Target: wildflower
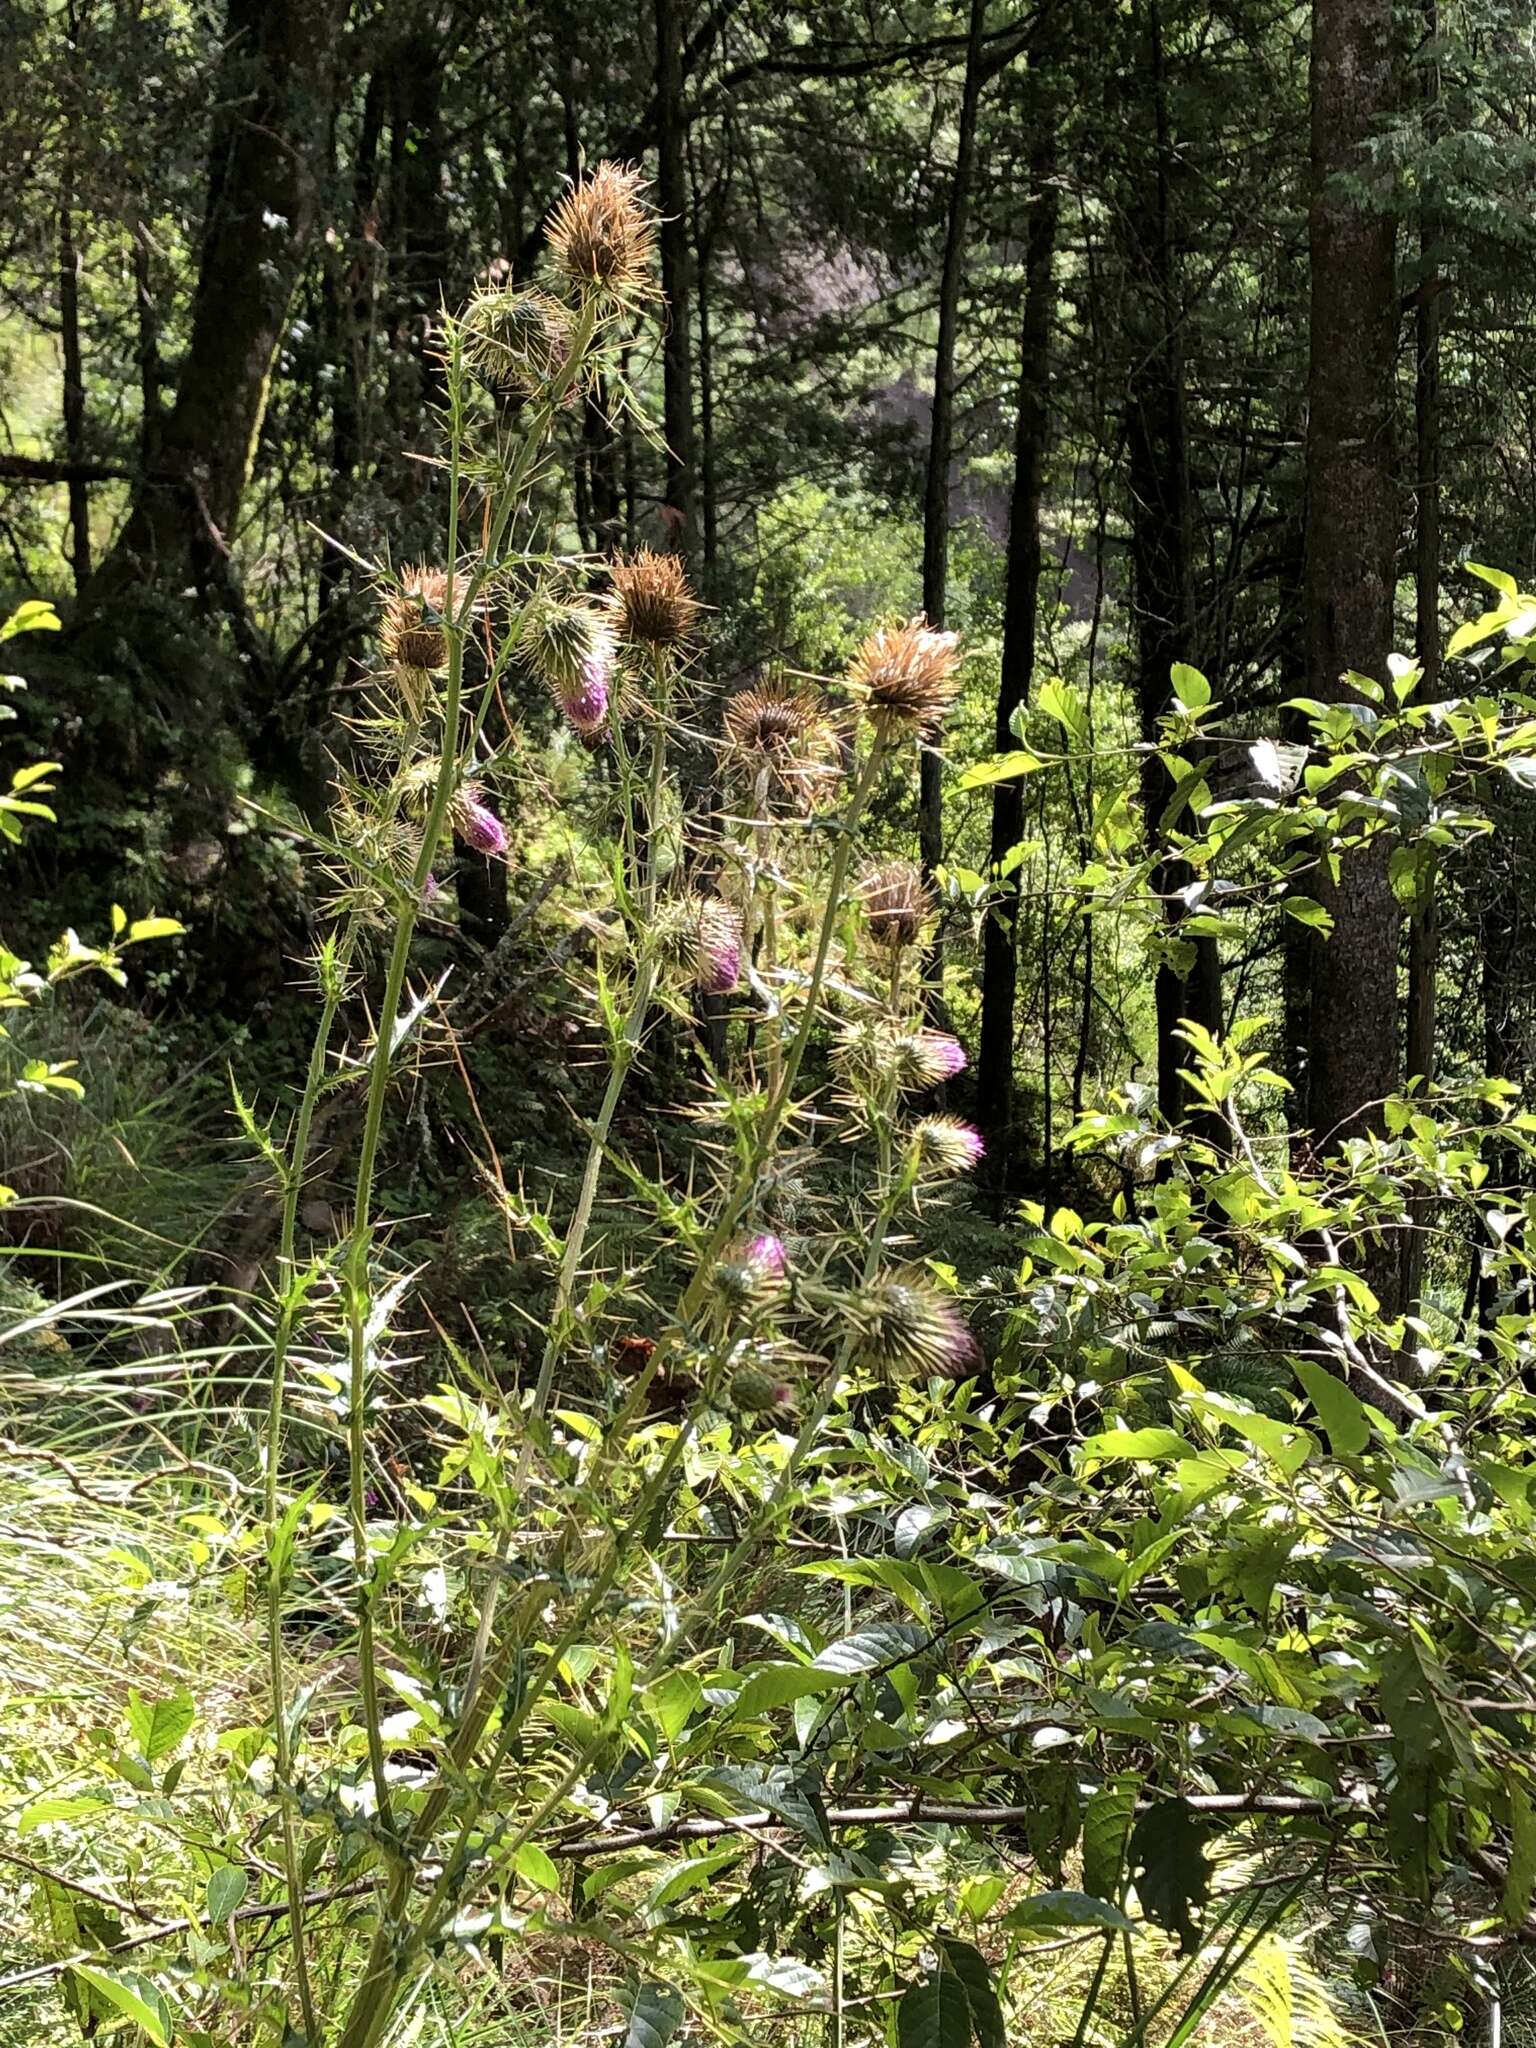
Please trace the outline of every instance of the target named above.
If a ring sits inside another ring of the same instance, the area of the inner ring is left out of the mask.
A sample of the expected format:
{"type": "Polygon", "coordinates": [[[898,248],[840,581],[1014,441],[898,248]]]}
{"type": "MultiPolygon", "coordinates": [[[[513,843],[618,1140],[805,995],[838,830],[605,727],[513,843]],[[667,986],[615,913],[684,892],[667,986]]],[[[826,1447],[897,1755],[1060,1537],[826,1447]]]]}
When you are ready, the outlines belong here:
{"type": "Polygon", "coordinates": [[[972,1170],[984,1156],[985,1146],[980,1132],[965,1120],[945,1115],[933,1115],[920,1120],[911,1133],[914,1158],[920,1171],[936,1177],[958,1175],[972,1170]]]}
{"type": "Polygon", "coordinates": [[[739,983],[742,957],[742,923],[738,912],[720,898],[694,894],[666,907],[657,921],[656,938],[660,953],[685,971],[702,993],[721,995],[731,992],[739,983]]]}
{"type": "Polygon", "coordinates": [[[699,961],[695,976],[699,989],[706,994],[724,995],[735,989],[740,982],[742,950],[742,924],[738,913],[718,898],[702,898],[698,914],[699,961]]]}
{"type": "Polygon", "coordinates": [[[916,864],[903,860],[894,860],[867,867],[860,877],[856,889],[864,909],[866,931],[875,943],[901,949],[917,941],[933,907],[933,895],[916,864]]]}
{"type": "Polygon", "coordinates": [[[930,628],[921,613],[899,628],[877,630],[863,641],[851,662],[848,680],[878,730],[891,733],[911,732],[926,738],[936,733],[959,692],[958,635],[930,628]]]}
{"type": "Polygon", "coordinates": [[[802,811],[809,811],[820,788],[837,775],[836,739],[819,701],[812,694],[776,679],[736,691],[725,704],[722,726],[729,756],[751,781],[760,800],[785,802],[802,811]]]}
{"type": "Polygon", "coordinates": [[[905,1027],[886,1018],[863,1019],[843,1028],[833,1055],[851,1077],[866,1084],[893,1083],[899,1092],[911,1092],[938,1085],[960,1073],[967,1063],[964,1050],[953,1036],[923,1027],[905,1027]]]}
{"type": "Polygon", "coordinates": [[[745,1415],[762,1415],[775,1420],[786,1420],[793,1414],[796,1391],[793,1382],[763,1370],[760,1366],[746,1365],[733,1373],[725,1388],[728,1406],[745,1415]]]}
{"type": "Polygon", "coordinates": [[[847,1303],[857,1337],[858,1356],[862,1362],[885,1369],[959,1378],[975,1367],[980,1347],[956,1306],[918,1274],[901,1269],[880,1275],[847,1303]]]}
{"type": "Polygon", "coordinates": [[[715,1270],[714,1281],[717,1294],[728,1307],[745,1309],[771,1302],[778,1294],[786,1270],[787,1256],[782,1240],[772,1233],[764,1231],[736,1245],[715,1270]]]}
{"type": "Polygon", "coordinates": [[[502,396],[537,397],[568,364],[571,342],[571,315],[567,308],[544,292],[503,288],[481,292],[472,299],[462,318],[464,357],[472,371],[487,388],[502,396]]]}
{"type": "Polygon", "coordinates": [[[527,665],[545,681],[572,729],[583,739],[591,739],[606,723],[616,648],[612,628],[603,612],[590,603],[537,598],[526,608],[519,636],[520,651],[527,665]]]}
{"type": "Polygon", "coordinates": [[[508,842],[504,824],[485,802],[483,791],[475,784],[465,783],[452,801],[452,825],[459,838],[475,851],[487,856],[498,857],[506,852],[508,842]]]}
{"type": "Polygon", "coordinates": [[[583,298],[611,308],[655,295],[657,289],[653,272],[656,243],[655,215],[641,202],[646,182],[637,168],[605,161],[590,175],[573,185],[557,207],[546,236],[557,269],[583,298]]]}
{"type": "Polygon", "coordinates": [[[609,607],[616,628],[623,640],[658,651],[674,648],[690,636],[700,608],[688,585],[683,565],[678,556],[642,547],[634,556],[613,562],[609,607]]]}
{"type": "Polygon", "coordinates": [[[429,872],[424,879],[421,890],[421,904],[425,909],[434,905],[441,893],[441,886],[435,874],[429,872]]]}
{"type": "Polygon", "coordinates": [[[386,659],[394,669],[416,674],[428,674],[446,667],[449,651],[444,622],[448,583],[445,571],[423,565],[407,565],[400,573],[400,587],[385,596],[379,639],[386,659]]]}
{"type": "Polygon", "coordinates": [[[773,1232],[759,1232],[747,1241],[742,1254],[744,1261],[757,1268],[772,1279],[782,1278],[787,1268],[787,1250],[781,1238],[773,1232]]]}

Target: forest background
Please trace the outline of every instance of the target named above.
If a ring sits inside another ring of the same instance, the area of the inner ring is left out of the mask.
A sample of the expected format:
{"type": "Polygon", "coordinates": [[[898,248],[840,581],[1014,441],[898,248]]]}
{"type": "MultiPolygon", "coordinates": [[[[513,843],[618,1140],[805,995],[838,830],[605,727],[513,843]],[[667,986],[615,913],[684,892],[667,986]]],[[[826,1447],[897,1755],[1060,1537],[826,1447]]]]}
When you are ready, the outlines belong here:
{"type": "Polygon", "coordinates": [[[14,2024],[215,2040],[665,2038],[777,2024],[811,2039],[1125,2041],[1448,2037],[1519,2024],[1535,1873],[1527,1496],[1533,763],[1526,698],[1536,572],[1536,18],[1501,0],[775,7],[739,0],[470,8],[418,0],[9,5],[0,113],[0,613],[12,615],[0,906],[0,1349],[16,1719],[0,1782],[19,1832],[14,2024]],[[379,675],[457,676],[484,643],[473,724],[398,764],[398,810],[376,803],[379,675]],[[609,163],[640,167],[634,276],[603,291],[574,271],[561,209],[609,163]],[[584,699],[537,634],[558,613],[593,652],[646,649],[648,706],[584,699]],[[857,960],[881,945],[912,1087],[859,1065],[857,960]],[[476,1689],[539,1653],[550,1665],[504,1716],[538,1751],[514,1791],[476,1689]],[[487,1592],[528,1544],[575,1604],[574,1635],[487,1592]],[[935,704],[892,709],[886,629],[926,616],[935,704]],[[587,1446],[640,1489],[586,1578],[587,1446]],[[638,622],[635,568],[688,581],[675,643],[638,622]],[[700,1248],[745,1290],[706,1342],[687,1262],[700,1248]],[[358,1631],[364,1671],[385,1639],[409,1707],[391,1719],[343,1654],[358,1631]],[[648,1610],[647,1569],[701,1609],[696,1641],[648,1610]],[[436,1869],[446,1877],[386,1969],[378,1943],[436,1869]],[[393,1834],[385,1751],[424,1771],[393,1834]],[[643,1836],[599,1883],[588,1827],[643,1836]],[[637,785],[645,716],[669,724],[671,755],[637,785]],[[649,1700],[655,1739],[615,1760],[630,1700],[649,1700]],[[695,1567],[723,1543],[761,1609],[695,1567]],[[732,1314],[749,1321],[764,1364],[721,1363],[732,1314]],[[284,1410],[289,1354],[330,1392],[284,1410]],[[733,1812],[773,1853],[710,1846],[733,1812]],[[122,1723],[77,1783],[69,1745],[122,1723]],[[844,712],[872,718],[866,777],[844,712]],[[805,1122],[770,1174],[785,1104],[805,1122]]]}

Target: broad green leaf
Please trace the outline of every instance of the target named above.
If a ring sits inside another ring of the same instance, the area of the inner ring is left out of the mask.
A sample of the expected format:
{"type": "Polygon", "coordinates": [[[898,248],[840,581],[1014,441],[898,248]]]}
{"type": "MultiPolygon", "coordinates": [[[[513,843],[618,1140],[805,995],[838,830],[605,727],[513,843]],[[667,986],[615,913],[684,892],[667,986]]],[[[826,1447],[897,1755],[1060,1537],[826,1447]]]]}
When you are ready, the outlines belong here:
{"type": "Polygon", "coordinates": [[[172,2020],[168,2003],[151,1981],[137,1973],[110,1970],[100,1966],[76,1962],[70,1965],[72,1973],[97,1992],[117,2011],[136,2024],[157,2048],[170,2048],[172,2020]]]}
{"type": "Polygon", "coordinates": [[[1096,1926],[1123,1932],[1134,1931],[1135,1923],[1105,1898],[1074,1890],[1058,1890],[1037,1894],[1010,1910],[1000,1924],[1007,1931],[1096,1926]]]}
{"type": "Polygon", "coordinates": [[[1515,578],[1507,571],[1468,561],[1461,565],[1465,570],[1509,598],[1517,598],[1519,593],[1515,578]]]}
{"type": "Polygon", "coordinates": [[[1503,1916],[1507,1926],[1513,1929],[1522,1926],[1530,1909],[1533,1889],[1536,1885],[1536,1809],[1518,1779],[1510,1778],[1509,1789],[1511,1846],[1502,1901],[1503,1916]]]}
{"type": "Polygon", "coordinates": [[[520,1845],[513,1857],[513,1865],[519,1877],[534,1889],[548,1893],[559,1893],[562,1885],[561,1874],[554,1860],[538,1844],[528,1841],[520,1845]]]}
{"type": "Polygon", "coordinates": [[[956,1973],[942,1968],[907,1990],[897,2006],[896,2027],[898,2048],[971,2048],[972,2008],[964,1983],[956,1973]]]}
{"type": "Polygon", "coordinates": [[[27,1805],[21,1812],[15,1824],[18,1835],[24,1835],[38,1828],[60,1822],[79,1818],[108,1809],[113,1802],[97,1794],[82,1793],[47,1795],[27,1805]]]}
{"type": "Polygon", "coordinates": [[[926,1649],[932,1640],[930,1630],[911,1624],[879,1623],[829,1644],[814,1660],[814,1668],[823,1672],[849,1676],[898,1664],[926,1649]]]}
{"type": "Polygon", "coordinates": [[[1204,674],[1187,664],[1174,662],[1170,671],[1170,680],[1180,707],[1191,712],[1198,712],[1208,707],[1211,701],[1211,686],[1204,674]]]}
{"type": "Polygon", "coordinates": [[[959,776],[958,789],[965,791],[1022,777],[1039,771],[1048,764],[1031,750],[1021,749],[998,754],[987,760],[972,764],[959,776]]]}
{"type": "Polygon", "coordinates": [[[1123,1461],[1158,1461],[1176,1458],[1192,1458],[1195,1454],[1193,1446],[1175,1431],[1167,1427],[1152,1426],[1138,1429],[1109,1431],[1085,1439],[1079,1447],[1078,1455],[1081,1466],[1087,1472],[1104,1463],[1123,1461]]]}
{"type": "Polygon", "coordinates": [[[629,2011],[628,2023],[624,2038],[624,2048],[664,2048],[681,2027],[686,2012],[682,1995],[670,1988],[649,1982],[639,1984],[629,2011]]]}
{"type": "Polygon", "coordinates": [[[22,633],[37,631],[61,631],[62,621],[51,602],[33,599],[22,602],[0,625],[0,644],[22,633]]]}
{"type": "Polygon", "coordinates": [[[1137,1819],[1130,1841],[1128,1859],[1137,1896],[1147,1917],[1178,1939],[1182,1954],[1191,1954],[1200,1945],[1196,1917],[1209,1896],[1210,1870],[1205,1854],[1206,1826],[1183,1800],[1158,1801],[1137,1819]]]}
{"type": "Polygon", "coordinates": [[[644,1698],[647,1706],[670,1745],[675,1742],[697,1707],[702,1696],[702,1682],[693,1671],[675,1669],[665,1673],[646,1687],[644,1698]]]}
{"type": "Polygon", "coordinates": [[[207,1912],[212,1920],[219,1922],[227,1920],[243,1902],[248,1888],[248,1873],[241,1865],[225,1864],[216,1869],[208,1879],[205,1896],[207,1912]]]}
{"type": "Polygon", "coordinates": [[[1134,1815],[1135,1791],[1127,1786],[1106,1786],[1092,1796],[1084,1810],[1082,1836],[1082,1868],[1084,1889],[1099,1899],[1114,1900],[1120,1889],[1126,1839],[1134,1815]]]}
{"type": "Polygon", "coordinates": [[[127,1717],[131,1733],[139,1752],[147,1763],[153,1764],[176,1747],[189,1730],[195,1717],[195,1706],[190,1694],[184,1691],[167,1698],[152,1702],[146,1701],[136,1692],[130,1692],[127,1717]]]}
{"type": "Polygon", "coordinates": [[[782,1663],[767,1666],[754,1673],[743,1685],[731,1710],[733,1719],[748,1719],[811,1694],[831,1690],[846,1682],[851,1673],[819,1665],[801,1665],[782,1663]]]}
{"type": "Polygon", "coordinates": [[[162,916],[150,916],[132,922],[129,926],[126,943],[132,944],[163,937],[175,936],[185,932],[185,926],[174,918],[162,916]]]}
{"type": "Polygon", "coordinates": [[[944,1937],[941,1943],[944,1963],[961,1980],[969,2003],[972,2025],[977,2048],[1007,2048],[1003,2015],[987,1961],[973,1944],[951,1937],[944,1937]]]}
{"type": "Polygon", "coordinates": [[[1314,1406],[1334,1453],[1341,1456],[1355,1455],[1364,1451],[1370,1442],[1371,1426],[1363,1405],[1342,1380],[1314,1361],[1292,1359],[1292,1369],[1314,1406]]]}

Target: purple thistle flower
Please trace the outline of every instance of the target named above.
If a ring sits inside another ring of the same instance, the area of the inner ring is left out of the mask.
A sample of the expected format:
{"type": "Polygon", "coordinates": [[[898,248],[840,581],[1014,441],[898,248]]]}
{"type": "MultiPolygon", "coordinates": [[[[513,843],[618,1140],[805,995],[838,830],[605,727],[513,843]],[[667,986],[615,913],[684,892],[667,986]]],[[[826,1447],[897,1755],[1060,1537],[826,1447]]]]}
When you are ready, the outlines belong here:
{"type": "Polygon", "coordinates": [[[508,842],[506,832],[501,821],[485,802],[481,791],[473,785],[465,785],[454,802],[453,823],[460,838],[475,851],[491,857],[499,857],[506,853],[508,842]]]}
{"type": "Polygon", "coordinates": [[[606,720],[609,705],[611,665],[602,652],[596,651],[583,658],[577,675],[557,688],[556,694],[562,711],[574,732],[584,740],[599,732],[606,720]]]}
{"type": "Polygon", "coordinates": [[[424,908],[435,904],[441,893],[441,886],[436,875],[429,871],[423,883],[421,891],[421,902],[424,908]]]}
{"type": "Polygon", "coordinates": [[[774,1232],[761,1232],[750,1238],[743,1247],[741,1257],[744,1262],[753,1267],[766,1278],[778,1279],[783,1277],[787,1266],[787,1251],[782,1239],[774,1232]]]}
{"type": "Polygon", "coordinates": [[[918,1166],[925,1172],[941,1175],[961,1174],[972,1170],[984,1156],[985,1144],[981,1134],[974,1126],[959,1118],[935,1115],[921,1120],[914,1128],[913,1136],[918,1166]]]}
{"type": "Polygon", "coordinates": [[[742,930],[739,917],[729,906],[717,899],[708,898],[701,901],[698,917],[698,950],[695,983],[704,994],[727,995],[738,986],[741,974],[742,948],[742,930]]]}
{"type": "Polygon", "coordinates": [[[967,1066],[967,1055],[958,1040],[948,1034],[924,1029],[918,1035],[925,1064],[931,1067],[936,1079],[947,1080],[962,1071],[967,1066]]]}

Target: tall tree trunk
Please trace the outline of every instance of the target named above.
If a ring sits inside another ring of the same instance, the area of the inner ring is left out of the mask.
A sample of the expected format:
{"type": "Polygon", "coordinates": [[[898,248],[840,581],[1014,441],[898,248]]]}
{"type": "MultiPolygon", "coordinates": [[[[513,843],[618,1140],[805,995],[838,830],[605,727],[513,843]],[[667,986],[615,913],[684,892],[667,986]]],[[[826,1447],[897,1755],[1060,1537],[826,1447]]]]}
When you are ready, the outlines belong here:
{"type": "MultiPolygon", "coordinates": [[[[977,117],[982,81],[986,0],[971,0],[955,166],[951,184],[941,280],[930,437],[924,490],[922,592],[924,609],[931,625],[943,626],[947,607],[949,488],[953,444],[956,348],[973,179],[977,117]]],[[[919,824],[920,859],[924,875],[931,876],[943,859],[942,774],[939,753],[926,745],[920,753],[919,824]]],[[[925,1001],[934,1015],[943,1015],[943,959],[941,939],[936,941],[924,970],[925,1001]]]]}
{"type": "Polygon", "coordinates": [[[73,470],[68,486],[68,506],[72,569],[77,592],[85,588],[92,573],[89,488],[78,469],[86,460],[85,411],[86,400],[81,339],[79,297],[80,262],[74,234],[72,181],[66,177],[58,214],[59,299],[63,377],[62,414],[66,458],[73,470]]]}
{"type": "Polygon", "coordinates": [[[689,204],[686,161],[681,0],[655,0],[658,167],[657,200],[661,216],[660,237],[661,277],[667,307],[663,351],[663,414],[667,449],[664,503],[669,516],[671,546],[691,560],[695,551],[694,405],[691,322],[689,204]]]}
{"type": "Polygon", "coordinates": [[[316,214],[316,177],[334,86],[336,47],[349,0],[227,0],[225,46],[213,92],[216,113],[210,147],[207,202],[189,337],[174,402],[161,427],[157,465],[142,481],[113,552],[92,583],[92,599],[144,579],[175,590],[193,567],[201,579],[223,577],[267,401],[270,374],[316,214]]]}
{"type": "MultiPolygon", "coordinates": [[[[1328,703],[1350,699],[1346,670],[1384,680],[1391,648],[1396,512],[1392,473],[1392,411],[1397,319],[1393,219],[1359,196],[1366,143],[1392,105],[1392,0],[1314,0],[1311,69],[1310,361],[1308,429],[1307,613],[1311,694],[1328,703]]],[[[1387,875],[1388,847],[1345,860],[1337,881],[1324,874],[1317,892],[1335,921],[1332,936],[1314,947],[1311,979],[1309,1116],[1318,1144],[1328,1144],[1374,1120],[1375,1107],[1399,1082],[1398,913],[1387,875]]]]}
{"type": "MultiPolygon", "coordinates": [[[[1442,300],[1434,270],[1437,225],[1432,208],[1425,204],[1420,221],[1421,282],[1415,334],[1416,373],[1415,404],[1417,482],[1415,532],[1416,658],[1424,673],[1419,692],[1426,700],[1438,696],[1440,676],[1440,360],[1442,300]]],[[[1423,883],[1410,925],[1406,1069],[1409,1077],[1420,1076],[1426,1088],[1434,1078],[1438,941],[1436,887],[1432,873],[1423,883]]],[[[1423,1288],[1428,1207],[1421,1197],[1411,1205],[1411,1224],[1403,1243],[1401,1301],[1408,1312],[1416,1309],[1423,1288]]],[[[1425,140],[1433,138],[1439,119],[1438,0],[1425,0],[1422,9],[1426,46],[1422,83],[1425,140]]]]}
{"type": "MultiPolygon", "coordinates": [[[[1055,173],[1055,122],[1042,65],[1031,78],[1030,210],[1014,447],[1014,467],[1006,564],[1004,629],[994,732],[994,747],[1001,753],[1015,746],[1014,717],[1028,701],[1034,673],[1042,560],[1041,511],[1044,462],[1050,423],[1050,341],[1055,309],[1054,255],[1059,209],[1055,173]]],[[[987,1141],[989,1177],[1000,1191],[1009,1185],[1015,1137],[1013,1126],[1014,1058],[1020,870],[1001,876],[1001,864],[1024,837],[1025,787],[1021,779],[994,784],[989,852],[995,892],[983,932],[981,1015],[976,1075],[978,1119],[987,1141]]]]}
{"type": "MultiPolygon", "coordinates": [[[[1159,0],[1148,0],[1144,15],[1147,50],[1146,84],[1152,95],[1153,162],[1133,158],[1131,202],[1126,210],[1134,313],[1129,326],[1134,344],[1127,423],[1138,708],[1142,737],[1151,742],[1169,705],[1173,664],[1198,661],[1185,377],[1184,310],[1178,269],[1172,181],[1174,159],[1159,0]]],[[[1187,972],[1168,962],[1158,965],[1155,982],[1158,1106],[1170,1125],[1185,1122],[1187,1047],[1177,1033],[1186,1017],[1218,1035],[1221,1028],[1220,962],[1216,940],[1206,935],[1190,941],[1187,972]]],[[[1149,839],[1156,843],[1173,785],[1161,760],[1149,754],[1143,768],[1142,793],[1149,839]]],[[[1167,859],[1156,870],[1155,884],[1171,929],[1186,915],[1178,894],[1192,879],[1185,863],[1167,859]]]]}

